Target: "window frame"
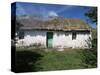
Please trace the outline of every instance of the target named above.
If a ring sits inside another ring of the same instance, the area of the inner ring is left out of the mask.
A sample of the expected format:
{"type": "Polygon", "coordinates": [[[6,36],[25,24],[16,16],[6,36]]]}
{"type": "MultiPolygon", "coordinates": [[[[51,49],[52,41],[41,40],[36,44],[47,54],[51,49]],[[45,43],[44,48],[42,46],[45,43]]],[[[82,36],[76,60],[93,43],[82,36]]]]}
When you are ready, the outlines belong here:
{"type": "Polygon", "coordinates": [[[24,39],[24,31],[20,31],[19,34],[19,39],[24,39]]]}
{"type": "Polygon", "coordinates": [[[76,40],[77,36],[77,34],[74,30],[74,32],[72,32],[72,40],[76,40]]]}

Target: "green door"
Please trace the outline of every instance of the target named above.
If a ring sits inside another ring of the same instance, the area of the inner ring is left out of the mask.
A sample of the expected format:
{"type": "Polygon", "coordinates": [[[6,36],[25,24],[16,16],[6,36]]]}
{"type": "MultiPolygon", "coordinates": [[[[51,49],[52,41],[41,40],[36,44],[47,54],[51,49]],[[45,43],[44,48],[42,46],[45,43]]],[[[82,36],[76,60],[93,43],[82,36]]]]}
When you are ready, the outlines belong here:
{"type": "Polygon", "coordinates": [[[47,32],[47,47],[50,48],[52,47],[53,37],[53,32],[47,32]]]}

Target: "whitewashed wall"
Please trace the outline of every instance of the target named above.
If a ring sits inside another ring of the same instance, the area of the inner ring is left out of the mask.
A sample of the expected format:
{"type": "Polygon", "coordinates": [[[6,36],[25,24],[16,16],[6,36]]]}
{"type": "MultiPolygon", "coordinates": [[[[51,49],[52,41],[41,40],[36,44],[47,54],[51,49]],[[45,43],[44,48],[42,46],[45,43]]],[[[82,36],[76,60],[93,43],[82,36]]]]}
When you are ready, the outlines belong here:
{"type": "MultiPolygon", "coordinates": [[[[72,33],[70,32],[65,32],[57,31],[53,31],[53,47],[62,48],[87,48],[88,46],[87,41],[90,39],[88,38],[92,36],[89,34],[87,34],[77,33],[76,39],[74,40],[72,40],[72,33]]],[[[21,41],[24,41],[24,45],[29,45],[34,44],[38,43],[36,44],[41,43],[45,48],[46,46],[46,33],[49,31],[37,31],[33,30],[33,32],[31,29],[30,31],[26,31],[24,32],[25,34],[24,33],[25,36],[23,40],[19,40],[19,44],[21,41]]]]}
{"type": "Polygon", "coordinates": [[[24,36],[25,34],[24,41],[25,46],[26,45],[39,44],[39,43],[43,45],[44,46],[46,46],[46,32],[44,31],[24,31],[24,36]]]}
{"type": "Polygon", "coordinates": [[[54,34],[53,43],[54,48],[55,47],[59,47],[64,48],[62,47],[67,48],[88,48],[88,41],[90,36],[91,38],[91,35],[89,34],[82,34],[80,33],[76,34],[76,36],[77,34],[76,39],[72,40],[72,33],[70,32],[65,33],[63,32],[55,32],[54,34]]]}

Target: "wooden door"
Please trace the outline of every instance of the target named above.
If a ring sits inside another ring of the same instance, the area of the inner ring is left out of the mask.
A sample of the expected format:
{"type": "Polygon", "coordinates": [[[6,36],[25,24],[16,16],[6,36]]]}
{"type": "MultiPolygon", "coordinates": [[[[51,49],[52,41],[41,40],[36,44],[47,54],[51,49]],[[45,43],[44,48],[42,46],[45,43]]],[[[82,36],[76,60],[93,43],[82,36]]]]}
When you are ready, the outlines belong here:
{"type": "Polygon", "coordinates": [[[47,32],[47,46],[48,48],[52,48],[53,42],[53,32],[47,32]]]}

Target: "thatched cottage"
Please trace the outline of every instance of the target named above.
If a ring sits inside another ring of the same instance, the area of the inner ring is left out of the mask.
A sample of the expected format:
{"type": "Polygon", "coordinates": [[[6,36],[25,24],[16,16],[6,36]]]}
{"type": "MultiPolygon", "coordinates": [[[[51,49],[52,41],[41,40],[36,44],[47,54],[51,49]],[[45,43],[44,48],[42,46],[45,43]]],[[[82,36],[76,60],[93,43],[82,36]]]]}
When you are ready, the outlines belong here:
{"type": "Polygon", "coordinates": [[[91,43],[90,41],[91,35],[91,33],[89,25],[87,24],[83,21],[79,19],[72,19],[60,18],[58,17],[53,19],[47,20],[44,21],[38,18],[35,18],[31,16],[32,17],[27,17],[27,16],[25,17],[17,17],[16,19],[16,23],[17,27],[19,25],[23,25],[20,28],[19,32],[16,34],[18,35],[17,40],[18,38],[17,46],[23,46],[38,45],[42,45],[43,47],[52,48],[89,48],[91,43]]]}

